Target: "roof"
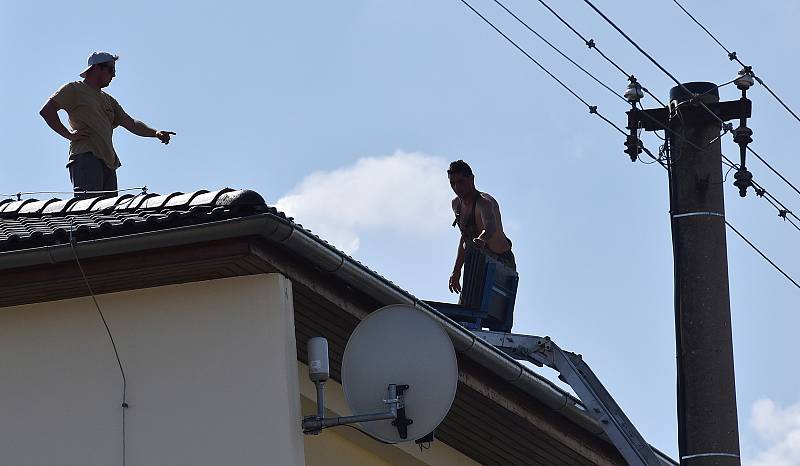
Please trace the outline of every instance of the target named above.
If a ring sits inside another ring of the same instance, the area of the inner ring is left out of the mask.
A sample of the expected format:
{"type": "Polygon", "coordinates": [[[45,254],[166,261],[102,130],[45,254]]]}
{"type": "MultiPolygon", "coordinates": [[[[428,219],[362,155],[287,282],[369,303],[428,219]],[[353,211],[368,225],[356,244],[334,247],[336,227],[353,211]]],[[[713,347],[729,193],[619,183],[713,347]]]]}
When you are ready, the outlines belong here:
{"type": "MultiPolygon", "coordinates": [[[[479,338],[398,286],[332,246],[265,202],[256,191],[225,189],[213,191],[204,190],[186,193],[128,195],[80,200],[0,200],[0,272],[17,270],[0,281],[0,307],[84,295],[74,271],[75,250],[70,249],[70,237],[74,240],[96,293],[270,271],[285,273],[294,281],[298,359],[304,358],[306,338],[330,332],[332,375],[336,378],[338,359],[354,326],[367,313],[385,304],[406,303],[418,306],[440,322],[451,337],[459,355],[459,391],[453,408],[436,436],[486,465],[505,457],[499,464],[531,464],[529,458],[538,457],[550,464],[623,464],[616,450],[602,438],[602,429],[577,399],[479,338]],[[491,439],[485,430],[491,422],[499,423],[491,439]],[[257,239],[240,247],[232,242],[248,238],[257,239]],[[496,445],[483,451],[475,442],[496,445]],[[145,251],[154,251],[150,259],[143,259],[145,251]],[[183,261],[179,266],[169,266],[169,262],[183,261]],[[328,292],[325,283],[335,281],[328,292]],[[560,446],[553,449],[547,438],[560,446]],[[302,270],[293,263],[303,262],[302,270]]],[[[675,464],[663,456],[664,464],[675,464]]]]}
{"type": "Polygon", "coordinates": [[[0,200],[0,252],[11,251],[67,243],[71,234],[77,240],[98,239],[198,224],[268,212],[274,215],[290,220],[283,214],[268,206],[259,194],[250,190],[236,190],[226,188],[214,191],[201,190],[187,193],[177,192],[165,195],[153,194],[127,195],[84,199],[14,200],[8,199],[0,200]]]}

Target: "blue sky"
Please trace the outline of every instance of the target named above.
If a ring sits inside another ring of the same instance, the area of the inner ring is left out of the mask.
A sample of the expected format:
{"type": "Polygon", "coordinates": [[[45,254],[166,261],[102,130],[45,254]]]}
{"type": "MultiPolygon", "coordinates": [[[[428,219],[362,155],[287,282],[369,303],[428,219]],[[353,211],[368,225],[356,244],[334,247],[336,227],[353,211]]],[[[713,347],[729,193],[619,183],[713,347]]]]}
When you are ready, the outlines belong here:
{"type": "MultiPolygon", "coordinates": [[[[597,118],[458,1],[246,2],[16,2],[1,0],[0,53],[6,66],[0,93],[1,192],[70,190],[65,163],[68,143],[50,130],[37,114],[42,104],[62,83],[77,79],[91,50],[107,50],[120,55],[116,78],[108,90],[133,117],[178,134],[168,147],[117,129],[114,142],[123,164],[119,172],[120,187],[148,186],[152,192],[165,192],[232,187],[253,189],[374,269],[424,299],[455,299],[446,289],[457,240],[447,209],[450,196],[443,167],[460,157],[473,164],[478,187],[497,197],[517,256],[521,278],[515,332],[550,336],[564,348],[582,353],[646,439],[675,458],[676,438],[672,263],[666,177],[658,165],[632,164],[622,151],[624,138],[597,118]]],[[[746,465],[800,464],[800,378],[793,345],[800,322],[797,290],[733,234],[727,235],[740,427],[746,465]]],[[[710,0],[685,4],[797,111],[800,106],[792,47],[800,3],[783,1],[710,0]]],[[[630,3],[597,0],[599,6],[681,81],[729,82],[739,68],[669,0],[655,0],[634,9],[630,3]]],[[[794,277],[800,278],[799,232],[778,218],[774,209],[757,196],[737,197],[730,176],[726,191],[727,219],[794,277]]],[[[490,1],[473,0],[474,5],[617,125],[625,126],[625,104],[572,68],[490,1]]],[[[800,166],[792,137],[800,126],[759,86],[752,89],[754,148],[794,183],[800,183],[800,166]]],[[[673,83],[631,47],[581,1],[552,2],[561,14],[657,95],[665,99],[673,83]]],[[[533,0],[508,0],[505,4],[613,88],[623,90],[627,81],[533,0]]],[[[800,199],[755,159],[750,164],[754,177],[792,209],[800,199]]],[[[728,136],[722,150],[734,160],[738,151],[728,136]]],[[[739,98],[735,87],[720,90],[724,100],[739,98]]],[[[649,134],[644,142],[655,152],[659,141],[649,134]]]]}

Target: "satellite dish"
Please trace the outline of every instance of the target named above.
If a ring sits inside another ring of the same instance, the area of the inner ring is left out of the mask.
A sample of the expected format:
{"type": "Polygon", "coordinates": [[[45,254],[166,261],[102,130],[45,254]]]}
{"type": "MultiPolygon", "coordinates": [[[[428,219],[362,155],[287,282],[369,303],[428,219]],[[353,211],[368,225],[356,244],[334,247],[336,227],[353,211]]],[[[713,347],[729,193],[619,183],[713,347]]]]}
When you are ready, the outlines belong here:
{"type": "Polygon", "coordinates": [[[393,384],[410,386],[404,391],[405,403],[405,416],[414,422],[407,426],[407,438],[402,438],[391,420],[385,420],[361,423],[361,428],[374,437],[386,442],[393,443],[417,440],[434,431],[448,413],[454,399],[458,380],[458,370],[455,352],[450,338],[441,326],[424,312],[409,305],[390,305],[382,308],[370,314],[356,327],[347,344],[343,357],[341,373],[342,383],[349,408],[354,413],[366,413],[384,410],[387,386],[393,384]]]}

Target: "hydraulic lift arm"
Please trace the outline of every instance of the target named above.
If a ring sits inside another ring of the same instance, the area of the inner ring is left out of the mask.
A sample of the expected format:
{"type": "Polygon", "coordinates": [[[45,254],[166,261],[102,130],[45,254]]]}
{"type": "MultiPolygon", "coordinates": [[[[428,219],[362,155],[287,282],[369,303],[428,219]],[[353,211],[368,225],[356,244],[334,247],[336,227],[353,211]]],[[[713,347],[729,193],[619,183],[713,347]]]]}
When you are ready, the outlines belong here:
{"type": "Polygon", "coordinates": [[[543,337],[488,331],[472,331],[480,338],[516,359],[529,361],[539,366],[545,365],[559,372],[559,378],[570,385],[584,404],[589,412],[602,426],[606,434],[628,463],[635,466],[658,466],[662,465],[649,445],[642,437],[580,355],[562,350],[548,337],[543,337]]]}

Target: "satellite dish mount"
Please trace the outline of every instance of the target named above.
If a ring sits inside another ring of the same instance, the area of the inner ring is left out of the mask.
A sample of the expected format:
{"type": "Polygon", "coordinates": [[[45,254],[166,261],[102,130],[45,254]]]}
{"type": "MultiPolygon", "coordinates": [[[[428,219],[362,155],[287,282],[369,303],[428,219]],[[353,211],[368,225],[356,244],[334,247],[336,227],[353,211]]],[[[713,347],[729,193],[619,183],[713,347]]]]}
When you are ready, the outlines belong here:
{"type": "Polygon", "coordinates": [[[405,401],[405,392],[410,388],[408,384],[389,384],[386,390],[386,397],[383,401],[387,407],[387,411],[367,414],[359,414],[350,416],[325,418],[325,383],[329,376],[328,341],[322,337],[312,337],[308,342],[309,377],[316,387],[317,401],[317,415],[305,417],[302,421],[303,434],[318,435],[324,428],[365,422],[387,420],[391,419],[401,439],[408,439],[408,426],[412,424],[414,420],[406,418],[405,401]]]}

